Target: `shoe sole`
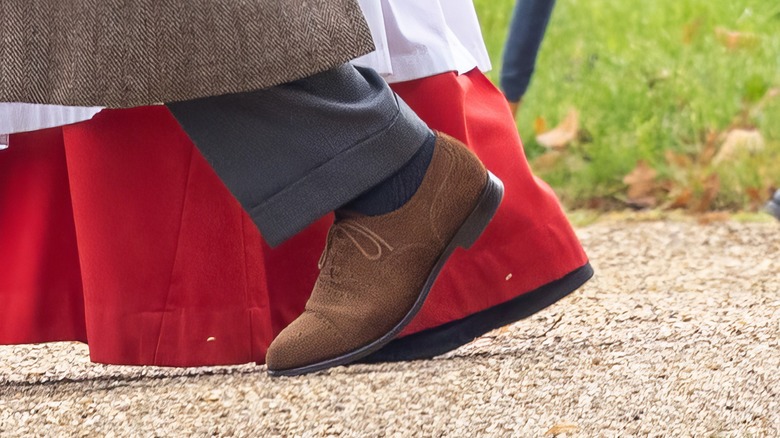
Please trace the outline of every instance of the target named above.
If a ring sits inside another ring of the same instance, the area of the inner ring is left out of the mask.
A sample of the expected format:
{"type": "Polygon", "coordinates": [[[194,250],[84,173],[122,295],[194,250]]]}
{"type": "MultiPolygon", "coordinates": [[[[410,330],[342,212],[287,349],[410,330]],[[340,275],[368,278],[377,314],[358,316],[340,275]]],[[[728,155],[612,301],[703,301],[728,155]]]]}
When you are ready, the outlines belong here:
{"type": "Polygon", "coordinates": [[[295,368],[280,370],[267,369],[268,375],[274,377],[288,377],[302,375],[352,363],[377,351],[392,341],[411,322],[421,309],[440,272],[453,252],[459,247],[469,249],[478,239],[491,221],[503,200],[504,190],[503,182],[488,171],[487,183],[474,208],[447,245],[435,264],[425,283],[419,296],[412,308],[402,320],[390,331],[378,339],[358,349],[340,356],[317,363],[295,368]]]}
{"type": "Polygon", "coordinates": [[[457,320],[394,340],[381,349],[361,359],[361,363],[375,363],[420,360],[426,360],[447,353],[471,342],[488,332],[508,325],[529,317],[545,309],[574,292],[592,278],[594,271],[589,262],[563,277],[510,300],[457,320]]]}

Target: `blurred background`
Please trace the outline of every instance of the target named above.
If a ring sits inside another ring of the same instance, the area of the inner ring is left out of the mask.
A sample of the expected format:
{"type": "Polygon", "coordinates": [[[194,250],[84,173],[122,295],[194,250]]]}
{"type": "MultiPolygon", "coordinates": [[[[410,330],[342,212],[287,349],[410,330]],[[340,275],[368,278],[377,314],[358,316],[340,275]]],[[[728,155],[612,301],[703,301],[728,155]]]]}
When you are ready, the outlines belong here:
{"type": "MultiPolygon", "coordinates": [[[[518,126],[534,171],[552,185],[567,207],[605,210],[632,208],[652,208],[697,212],[759,210],[780,183],[780,0],[558,0],[542,45],[535,74],[517,116],[518,126]]],[[[489,76],[498,84],[502,52],[515,0],[475,0],[494,68],[489,76]]]]}

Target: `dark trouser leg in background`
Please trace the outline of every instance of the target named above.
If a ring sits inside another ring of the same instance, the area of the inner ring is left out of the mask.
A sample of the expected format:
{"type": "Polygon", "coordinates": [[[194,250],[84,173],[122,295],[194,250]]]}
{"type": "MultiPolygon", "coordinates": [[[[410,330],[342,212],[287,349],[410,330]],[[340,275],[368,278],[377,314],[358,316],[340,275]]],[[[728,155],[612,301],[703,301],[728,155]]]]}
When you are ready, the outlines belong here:
{"type": "Polygon", "coordinates": [[[522,98],[528,87],[535,68],[537,55],[555,4],[555,0],[517,0],[503,57],[503,62],[500,80],[502,90],[509,102],[517,102],[522,98]]]}
{"type": "Polygon", "coordinates": [[[226,185],[254,220],[270,245],[277,245],[320,217],[342,206],[395,174],[415,156],[433,135],[427,127],[390,89],[375,71],[345,65],[298,81],[259,91],[167,104],[170,110],[226,185]]]}

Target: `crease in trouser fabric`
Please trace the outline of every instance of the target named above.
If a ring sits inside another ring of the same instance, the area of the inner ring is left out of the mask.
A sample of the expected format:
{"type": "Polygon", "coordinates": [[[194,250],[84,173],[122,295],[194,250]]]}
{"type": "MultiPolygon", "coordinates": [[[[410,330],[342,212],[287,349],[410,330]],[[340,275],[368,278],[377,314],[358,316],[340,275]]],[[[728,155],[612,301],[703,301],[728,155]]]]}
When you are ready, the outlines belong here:
{"type": "Polygon", "coordinates": [[[276,246],[327,213],[345,204],[390,177],[412,158],[430,136],[432,132],[403,101],[395,95],[375,71],[346,65],[301,80],[264,90],[167,104],[170,110],[227,187],[250,215],[269,244],[276,246]]]}

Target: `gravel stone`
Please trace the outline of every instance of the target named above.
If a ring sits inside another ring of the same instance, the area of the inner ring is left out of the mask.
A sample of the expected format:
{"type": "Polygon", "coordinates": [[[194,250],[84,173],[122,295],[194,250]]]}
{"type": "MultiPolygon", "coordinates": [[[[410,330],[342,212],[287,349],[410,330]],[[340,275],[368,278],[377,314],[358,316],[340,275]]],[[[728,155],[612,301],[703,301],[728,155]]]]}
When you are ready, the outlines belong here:
{"type": "Polygon", "coordinates": [[[74,343],[0,347],[0,436],[86,436],[365,437],[491,437],[594,436],[707,437],[780,436],[780,280],[777,267],[780,254],[779,224],[724,222],[700,225],[693,221],[642,221],[622,219],[599,222],[577,230],[598,274],[579,292],[531,318],[489,334],[456,351],[430,361],[342,367],[306,377],[270,379],[261,367],[251,365],[218,368],[176,369],[106,366],[90,363],[86,346],[74,343]]]}

